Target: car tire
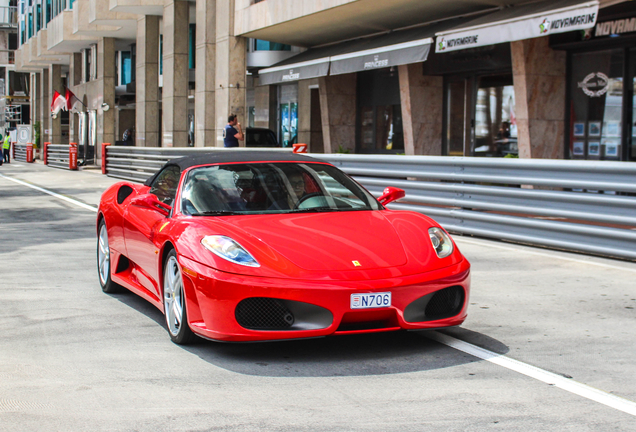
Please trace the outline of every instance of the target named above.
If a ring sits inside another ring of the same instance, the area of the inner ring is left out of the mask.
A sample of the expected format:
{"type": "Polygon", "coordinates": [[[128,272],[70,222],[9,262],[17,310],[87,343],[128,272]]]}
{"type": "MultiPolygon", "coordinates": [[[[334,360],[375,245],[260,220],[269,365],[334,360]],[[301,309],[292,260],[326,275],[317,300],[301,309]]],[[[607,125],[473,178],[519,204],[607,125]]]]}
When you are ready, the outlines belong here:
{"type": "Polygon", "coordinates": [[[167,329],[171,339],[175,344],[184,345],[190,344],[196,341],[196,336],[189,327],[187,316],[187,312],[185,294],[183,284],[183,278],[180,265],[179,265],[176,252],[173,248],[167,255],[164,265],[163,290],[164,304],[164,312],[166,320],[167,329]]]}
{"type": "Polygon", "coordinates": [[[118,284],[112,281],[111,276],[111,272],[110,251],[108,239],[108,233],[106,225],[103,219],[99,223],[98,231],[97,252],[97,264],[99,281],[103,292],[110,294],[122,292],[122,287],[118,284]]]}

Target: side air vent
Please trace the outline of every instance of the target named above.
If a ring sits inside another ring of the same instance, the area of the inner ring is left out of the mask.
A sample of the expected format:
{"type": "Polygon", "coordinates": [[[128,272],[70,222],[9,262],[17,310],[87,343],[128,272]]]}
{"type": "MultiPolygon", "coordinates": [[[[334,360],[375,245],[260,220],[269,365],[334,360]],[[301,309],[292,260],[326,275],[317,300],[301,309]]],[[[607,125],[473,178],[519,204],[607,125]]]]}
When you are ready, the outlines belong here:
{"type": "Polygon", "coordinates": [[[120,187],[117,193],[117,202],[118,204],[122,204],[134,191],[131,187],[127,185],[122,185],[124,186],[120,187]]]}

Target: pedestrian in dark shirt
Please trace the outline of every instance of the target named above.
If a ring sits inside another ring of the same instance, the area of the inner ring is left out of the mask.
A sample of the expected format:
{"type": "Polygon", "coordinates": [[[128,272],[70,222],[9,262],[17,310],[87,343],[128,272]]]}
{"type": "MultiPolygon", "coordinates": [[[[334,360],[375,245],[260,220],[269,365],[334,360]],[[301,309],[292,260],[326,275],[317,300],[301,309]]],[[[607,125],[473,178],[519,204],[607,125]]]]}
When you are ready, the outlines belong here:
{"type": "Polygon", "coordinates": [[[228,123],[224,129],[224,147],[239,147],[239,141],[244,141],[244,136],[241,125],[238,121],[237,116],[232,113],[228,118],[228,123]]]}

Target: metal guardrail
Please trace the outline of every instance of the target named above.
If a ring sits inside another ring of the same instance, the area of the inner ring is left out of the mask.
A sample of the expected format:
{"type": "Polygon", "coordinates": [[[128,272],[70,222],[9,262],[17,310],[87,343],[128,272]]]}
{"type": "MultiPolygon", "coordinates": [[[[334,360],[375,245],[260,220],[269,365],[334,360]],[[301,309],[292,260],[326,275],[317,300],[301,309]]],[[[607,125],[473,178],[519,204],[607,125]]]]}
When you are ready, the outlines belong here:
{"type": "MultiPolygon", "coordinates": [[[[386,186],[394,186],[406,190],[406,198],[389,205],[391,209],[416,211],[432,217],[448,230],[452,232],[627,259],[636,260],[636,163],[626,162],[446,157],[327,154],[311,154],[316,157],[334,164],[352,176],[377,197],[386,186]]],[[[223,151],[215,148],[199,149],[144,149],[132,147],[112,147],[108,149],[107,166],[111,176],[142,182],[170,158],[205,151],[223,151]]]]}
{"type": "Polygon", "coordinates": [[[14,149],[14,157],[15,161],[22,162],[27,162],[27,145],[23,144],[21,144],[13,143],[14,149]]]}
{"type": "Polygon", "coordinates": [[[61,144],[48,144],[46,147],[47,155],[46,157],[48,166],[69,170],[69,150],[70,146],[61,144]]]}
{"type": "Polygon", "coordinates": [[[146,147],[116,146],[106,146],[106,165],[107,175],[111,177],[142,183],[153,174],[167,162],[171,159],[198,153],[207,153],[211,151],[226,151],[237,150],[241,151],[256,150],[291,152],[292,148],[265,148],[261,149],[253,148],[219,148],[215,147],[199,148],[168,148],[146,147]]]}

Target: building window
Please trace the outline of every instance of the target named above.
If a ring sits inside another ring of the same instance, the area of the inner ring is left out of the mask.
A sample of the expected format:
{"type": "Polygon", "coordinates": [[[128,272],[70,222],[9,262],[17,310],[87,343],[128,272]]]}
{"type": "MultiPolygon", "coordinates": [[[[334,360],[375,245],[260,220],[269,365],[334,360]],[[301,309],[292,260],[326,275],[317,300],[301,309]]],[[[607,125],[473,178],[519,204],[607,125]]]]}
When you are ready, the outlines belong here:
{"type": "Polygon", "coordinates": [[[189,67],[191,69],[195,68],[196,62],[196,24],[189,24],[189,37],[188,41],[189,67]]]}
{"type": "Polygon", "coordinates": [[[34,14],[30,13],[28,15],[28,38],[30,39],[33,35],[33,15],[34,14]]]}
{"type": "Polygon", "coordinates": [[[36,16],[36,32],[38,32],[41,30],[42,16],[42,9],[41,4],[37,4],[36,11],[37,9],[36,16]]]}
{"type": "Polygon", "coordinates": [[[50,23],[52,10],[51,7],[51,0],[46,0],[46,8],[45,12],[46,20],[46,24],[50,23]]]}
{"type": "Polygon", "coordinates": [[[120,65],[121,72],[121,80],[120,85],[125,85],[130,83],[132,79],[132,70],[131,51],[121,51],[121,67],[120,65]]]}
{"type": "Polygon", "coordinates": [[[475,110],[475,146],[473,156],[504,157],[508,155],[514,156],[518,155],[517,132],[517,126],[515,114],[515,99],[514,88],[511,75],[478,77],[479,82],[475,110]]]}
{"type": "Polygon", "coordinates": [[[357,78],[358,111],[357,120],[357,151],[361,153],[395,153],[404,151],[404,142],[398,72],[396,68],[387,68],[374,71],[360,72],[357,78]]]}
{"type": "Polygon", "coordinates": [[[291,51],[291,45],[282,44],[263,40],[254,39],[254,51],[291,51]]]}
{"type": "Polygon", "coordinates": [[[163,36],[164,35],[160,34],[159,39],[159,75],[162,75],[163,73],[163,36]]]}
{"type": "Polygon", "coordinates": [[[570,85],[571,103],[569,104],[570,134],[569,157],[573,159],[612,160],[622,160],[623,148],[629,140],[623,136],[623,127],[624,85],[624,75],[625,51],[621,49],[572,54],[570,85]]]}

